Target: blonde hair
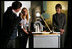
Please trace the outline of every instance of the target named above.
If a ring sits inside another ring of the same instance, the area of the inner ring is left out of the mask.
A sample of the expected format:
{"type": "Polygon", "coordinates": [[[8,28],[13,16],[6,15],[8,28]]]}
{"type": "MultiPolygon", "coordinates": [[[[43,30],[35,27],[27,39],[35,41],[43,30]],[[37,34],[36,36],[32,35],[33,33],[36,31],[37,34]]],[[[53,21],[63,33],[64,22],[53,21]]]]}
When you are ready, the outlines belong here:
{"type": "Polygon", "coordinates": [[[21,14],[22,18],[25,18],[23,17],[24,15],[22,14],[25,14],[24,9],[26,9],[27,11],[27,15],[26,16],[27,22],[29,20],[29,16],[28,11],[25,7],[24,7],[21,12],[22,16],[21,14]]]}

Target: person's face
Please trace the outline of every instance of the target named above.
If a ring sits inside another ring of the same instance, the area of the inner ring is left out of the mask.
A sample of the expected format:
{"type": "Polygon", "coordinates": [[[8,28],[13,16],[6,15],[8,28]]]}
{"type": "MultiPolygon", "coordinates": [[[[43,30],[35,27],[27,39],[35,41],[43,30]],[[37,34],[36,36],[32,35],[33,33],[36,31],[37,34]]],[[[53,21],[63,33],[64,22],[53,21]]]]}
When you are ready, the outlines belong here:
{"type": "Polygon", "coordinates": [[[15,12],[19,12],[21,8],[19,8],[15,10],[15,12]]]}
{"type": "Polygon", "coordinates": [[[26,16],[27,14],[27,10],[25,8],[23,11],[26,16]]]}
{"type": "Polygon", "coordinates": [[[57,8],[56,11],[57,13],[61,13],[61,9],[59,8],[57,8]]]}

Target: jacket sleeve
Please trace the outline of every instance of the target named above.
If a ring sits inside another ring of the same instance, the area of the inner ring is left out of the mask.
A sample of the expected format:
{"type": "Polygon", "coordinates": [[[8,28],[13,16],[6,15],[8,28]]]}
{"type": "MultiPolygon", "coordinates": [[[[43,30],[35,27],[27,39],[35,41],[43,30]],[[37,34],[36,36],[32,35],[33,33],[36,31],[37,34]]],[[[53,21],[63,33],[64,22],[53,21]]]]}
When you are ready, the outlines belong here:
{"type": "Polygon", "coordinates": [[[56,15],[53,15],[52,22],[52,26],[55,27],[56,27],[55,16],[56,15]]]}
{"type": "Polygon", "coordinates": [[[65,29],[66,25],[66,15],[64,13],[64,18],[63,29],[65,29]]]}
{"type": "Polygon", "coordinates": [[[55,15],[53,15],[52,22],[52,28],[53,30],[55,26],[56,28],[55,19],[55,15]]]}
{"type": "Polygon", "coordinates": [[[54,16],[53,14],[52,22],[52,26],[54,26],[54,16]]]}

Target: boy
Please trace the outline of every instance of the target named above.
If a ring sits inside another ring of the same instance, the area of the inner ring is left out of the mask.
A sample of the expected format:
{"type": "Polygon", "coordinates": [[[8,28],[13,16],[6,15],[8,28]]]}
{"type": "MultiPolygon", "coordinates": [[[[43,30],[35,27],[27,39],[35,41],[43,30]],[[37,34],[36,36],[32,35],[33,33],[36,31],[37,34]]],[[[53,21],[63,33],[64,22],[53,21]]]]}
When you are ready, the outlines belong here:
{"type": "Polygon", "coordinates": [[[61,42],[60,44],[61,44],[60,47],[61,45],[61,49],[63,45],[62,44],[62,40],[63,36],[62,38],[64,31],[65,33],[65,30],[66,18],[65,14],[61,12],[62,8],[61,4],[58,4],[55,6],[56,12],[53,16],[53,25],[54,29],[56,32],[60,32],[61,36],[61,40],[60,38],[61,42]]]}

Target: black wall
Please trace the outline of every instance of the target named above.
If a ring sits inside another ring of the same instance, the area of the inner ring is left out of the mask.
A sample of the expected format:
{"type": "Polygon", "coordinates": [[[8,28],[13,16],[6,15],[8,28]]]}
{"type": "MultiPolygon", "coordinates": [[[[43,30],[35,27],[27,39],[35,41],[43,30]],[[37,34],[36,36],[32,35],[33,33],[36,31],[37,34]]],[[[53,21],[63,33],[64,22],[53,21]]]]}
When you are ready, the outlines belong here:
{"type": "Polygon", "coordinates": [[[1,1],[1,29],[2,27],[3,22],[3,18],[4,8],[4,1],[1,1]]]}
{"type": "Polygon", "coordinates": [[[71,25],[72,21],[72,2],[70,1],[68,1],[68,18],[67,29],[67,33],[65,39],[65,48],[71,48],[71,44],[72,34],[72,23],[71,25]]]}

